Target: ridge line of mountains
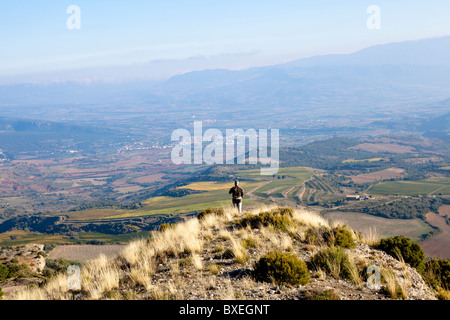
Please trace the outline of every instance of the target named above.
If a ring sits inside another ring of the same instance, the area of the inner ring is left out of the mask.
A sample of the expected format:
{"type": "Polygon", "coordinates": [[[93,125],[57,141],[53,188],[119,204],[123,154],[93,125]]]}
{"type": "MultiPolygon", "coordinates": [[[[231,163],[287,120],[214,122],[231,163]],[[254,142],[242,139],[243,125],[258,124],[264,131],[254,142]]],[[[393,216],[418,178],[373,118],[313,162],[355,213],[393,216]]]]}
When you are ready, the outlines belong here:
{"type": "MultiPolygon", "coordinates": [[[[333,54],[301,59],[288,63],[236,71],[221,69],[194,71],[174,76],[164,82],[140,81],[118,83],[96,82],[89,84],[72,82],[0,85],[0,106],[53,105],[62,104],[70,106],[88,104],[140,106],[152,111],[163,105],[173,108],[211,107],[236,109],[242,107],[255,108],[271,108],[275,107],[292,108],[324,108],[328,107],[373,109],[383,106],[417,104],[418,102],[433,103],[450,99],[450,37],[428,39],[373,46],[350,54],[333,54]]],[[[149,76],[153,70],[148,69],[149,76]]]]}

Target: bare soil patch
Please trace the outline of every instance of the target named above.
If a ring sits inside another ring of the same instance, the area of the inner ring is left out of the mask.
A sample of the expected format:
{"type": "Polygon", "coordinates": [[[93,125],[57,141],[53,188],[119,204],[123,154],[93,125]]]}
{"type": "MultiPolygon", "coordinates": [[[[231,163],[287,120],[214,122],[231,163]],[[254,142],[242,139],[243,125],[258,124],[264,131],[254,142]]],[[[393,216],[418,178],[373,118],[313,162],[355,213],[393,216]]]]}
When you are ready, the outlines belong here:
{"type": "Polygon", "coordinates": [[[157,174],[153,174],[140,177],[133,179],[132,182],[139,183],[152,183],[160,180],[165,174],[163,173],[155,173],[157,174]]]}
{"type": "Polygon", "coordinates": [[[387,180],[399,177],[403,174],[404,170],[405,169],[397,168],[391,168],[383,170],[366,174],[362,174],[352,177],[351,177],[354,183],[360,184],[378,181],[381,180],[387,180]]]}

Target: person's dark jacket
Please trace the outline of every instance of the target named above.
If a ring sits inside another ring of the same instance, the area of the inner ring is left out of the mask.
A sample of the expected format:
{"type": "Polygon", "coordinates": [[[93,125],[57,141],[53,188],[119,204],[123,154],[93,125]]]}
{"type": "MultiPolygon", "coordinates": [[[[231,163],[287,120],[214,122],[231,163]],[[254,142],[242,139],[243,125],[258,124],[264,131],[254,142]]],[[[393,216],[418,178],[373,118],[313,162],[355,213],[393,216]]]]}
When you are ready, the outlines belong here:
{"type": "Polygon", "coordinates": [[[229,191],[229,194],[232,194],[233,199],[239,198],[243,198],[244,197],[244,193],[243,189],[237,186],[233,186],[229,191]]]}

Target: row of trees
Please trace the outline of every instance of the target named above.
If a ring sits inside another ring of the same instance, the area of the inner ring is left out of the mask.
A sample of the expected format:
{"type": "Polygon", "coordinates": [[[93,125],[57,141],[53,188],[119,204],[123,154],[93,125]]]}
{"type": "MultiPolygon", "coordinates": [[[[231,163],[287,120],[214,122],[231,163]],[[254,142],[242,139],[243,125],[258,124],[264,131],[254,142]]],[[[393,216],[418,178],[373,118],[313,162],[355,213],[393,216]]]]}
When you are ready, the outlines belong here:
{"type": "Polygon", "coordinates": [[[104,208],[115,208],[120,209],[131,210],[138,209],[142,207],[142,203],[141,202],[131,203],[132,204],[121,203],[113,200],[108,199],[104,200],[99,200],[75,207],[68,211],[81,211],[89,209],[104,208]]]}

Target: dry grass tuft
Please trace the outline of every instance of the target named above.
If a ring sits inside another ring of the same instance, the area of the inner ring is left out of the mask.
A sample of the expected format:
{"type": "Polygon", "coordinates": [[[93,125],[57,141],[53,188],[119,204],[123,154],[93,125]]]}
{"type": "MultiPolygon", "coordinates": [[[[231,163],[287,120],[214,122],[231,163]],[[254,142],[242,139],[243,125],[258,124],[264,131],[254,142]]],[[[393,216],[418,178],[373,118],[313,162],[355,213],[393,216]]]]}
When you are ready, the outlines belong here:
{"type": "Polygon", "coordinates": [[[317,213],[312,212],[303,210],[294,210],[293,219],[296,222],[302,225],[315,228],[326,227],[330,228],[328,221],[322,217],[317,213]]]}
{"type": "Polygon", "coordinates": [[[377,230],[376,228],[370,228],[362,232],[362,239],[360,239],[361,243],[365,244],[371,247],[374,247],[378,246],[382,237],[381,236],[377,230]]]}
{"type": "Polygon", "coordinates": [[[384,268],[381,269],[381,274],[384,280],[385,285],[384,287],[387,292],[392,299],[405,299],[409,296],[408,295],[405,282],[396,275],[392,270],[384,268]]]}
{"type": "Polygon", "coordinates": [[[203,240],[199,237],[201,228],[200,222],[196,219],[191,219],[186,222],[178,224],[172,228],[156,234],[151,241],[151,245],[157,253],[164,253],[178,255],[185,252],[192,253],[200,253],[203,247],[203,240]]]}

